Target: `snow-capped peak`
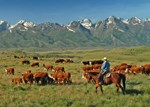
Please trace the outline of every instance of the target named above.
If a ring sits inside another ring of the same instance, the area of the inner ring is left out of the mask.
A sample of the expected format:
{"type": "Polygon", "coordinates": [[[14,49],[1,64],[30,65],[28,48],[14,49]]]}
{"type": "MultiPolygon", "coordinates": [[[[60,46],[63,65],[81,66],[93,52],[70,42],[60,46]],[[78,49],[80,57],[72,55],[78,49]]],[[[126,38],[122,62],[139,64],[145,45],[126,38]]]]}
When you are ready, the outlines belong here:
{"type": "Polygon", "coordinates": [[[0,20],[0,25],[4,23],[5,21],[0,20]]]}
{"type": "Polygon", "coordinates": [[[142,20],[137,17],[133,17],[137,22],[142,22],[140,21],[142,20]]]}
{"type": "MultiPolygon", "coordinates": [[[[20,21],[15,24],[16,25],[11,25],[9,28],[10,32],[12,32],[12,29],[20,25],[21,25],[25,28],[21,31],[25,31],[29,29],[27,28],[31,28],[35,26],[36,25],[32,22],[29,22],[24,20],[20,20],[20,21]]],[[[21,29],[20,26],[19,29],[21,29]]]]}
{"type": "Polygon", "coordinates": [[[149,18],[147,18],[143,20],[145,21],[143,22],[150,22],[150,19],[149,18]]]}
{"type": "Polygon", "coordinates": [[[5,21],[0,20],[0,31],[2,31],[8,29],[8,28],[10,25],[5,21]]]}
{"type": "Polygon", "coordinates": [[[107,19],[107,28],[110,24],[112,28],[113,27],[116,25],[115,19],[119,19],[113,16],[109,16],[107,19]]]}
{"type": "Polygon", "coordinates": [[[136,17],[132,17],[130,20],[130,22],[132,25],[136,25],[141,23],[142,21],[142,20],[136,17]]]}
{"type": "Polygon", "coordinates": [[[32,22],[29,22],[24,20],[20,20],[17,24],[17,25],[20,24],[24,25],[26,27],[34,27],[36,25],[32,22]]]}
{"type": "Polygon", "coordinates": [[[81,24],[81,25],[88,29],[91,29],[92,25],[92,21],[89,19],[84,19],[80,22],[81,24]]]}

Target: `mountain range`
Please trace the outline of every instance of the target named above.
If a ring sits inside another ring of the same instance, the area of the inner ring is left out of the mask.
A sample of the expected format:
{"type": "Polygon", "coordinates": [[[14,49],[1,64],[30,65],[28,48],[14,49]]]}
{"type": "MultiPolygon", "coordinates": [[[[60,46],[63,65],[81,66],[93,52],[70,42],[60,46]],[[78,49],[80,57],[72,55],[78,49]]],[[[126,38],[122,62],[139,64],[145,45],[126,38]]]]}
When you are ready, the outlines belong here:
{"type": "Polygon", "coordinates": [[[119,47],[138,46],[142,45],[149,46],[150,44],[150,19],[144,19],[142,20],[136,17],[131,17],[130,19],[126,19],[120,18],[114,16],[110,16],[104,20],[100,20],[95,23],[94,23],[89,19],[85,19],[77,21],[72,21],[69,23],[65,25],[61,25],[57,23],[53,23],[49,22],[45,23],[35,24],[33,22],[22,20],[15,24],[16,25],[11,25],[6,21],[4,21],[0,20],[0,48],[2,49],[15,48],[43,48],[47,49],[48,48],[52,50],[67,49],[88,48],[92,48],[101,47],[105,48],[110,47],[119,47]]]}

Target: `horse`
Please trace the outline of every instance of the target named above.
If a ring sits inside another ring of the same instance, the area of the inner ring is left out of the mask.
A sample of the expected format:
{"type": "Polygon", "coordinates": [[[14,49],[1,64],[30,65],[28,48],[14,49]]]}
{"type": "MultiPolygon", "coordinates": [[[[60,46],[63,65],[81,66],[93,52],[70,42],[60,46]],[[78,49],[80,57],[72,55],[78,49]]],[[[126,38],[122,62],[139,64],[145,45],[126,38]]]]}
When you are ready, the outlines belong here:
{"type": "MultiPolygon", "coordinates": [[[[104,83],[106,83],[103,85],[108,85],[113,83],[116,84],[116,92],[118,93],[120,87],[124,96],[125,94],[126,80],[126,76],[124,74],[118,73],[110,73],[110,76],[109,77],[105,77],[104,79],[104,83]],[[122,87],[121,82],[121,80],[123,85],[122,87]]],[[[103,90],[102,86],[99,82],[98,74],[93,74],[90,72],[86,72],[88,73],[90,77],[93,77],[91,78],[95,81],[96,87],[96,92],[97,94],[97,90],[100,86],[101,92],[103,95],[103,90]]]]}

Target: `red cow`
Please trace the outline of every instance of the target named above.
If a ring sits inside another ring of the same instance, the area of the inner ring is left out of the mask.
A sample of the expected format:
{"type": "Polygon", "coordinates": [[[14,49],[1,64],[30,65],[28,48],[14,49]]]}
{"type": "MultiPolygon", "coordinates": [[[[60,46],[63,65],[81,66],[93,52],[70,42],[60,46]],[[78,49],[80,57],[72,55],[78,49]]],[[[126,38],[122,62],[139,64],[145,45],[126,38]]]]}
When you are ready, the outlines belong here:
{"type": "Polygon", "coordinates": [[[103,62],[103,60],[93,60],[95,61],[90,61],[90,65],[98,64],[102,64],[103,62]]]}
{"type": "Polygon", "coordinates": [[[31,73],[31,70],[27,70],[26,73],[31,73]]]}
{"type": "Polygon", "coordinates": [[[71,84],[72,83],[71,78],[71,73],[69,72],[54,72],[56,73],[49,75],[59,84],[71,84]]]}
{"type": "Polygon", "coordinates": [[[52,71],[53,70],[53,66],[51,65],[47,65],[47,67],[44,63],[43,65],[44,69],[46,69],[48,72],[48,70],[52,71]]]}
{"type": "Polygon", "coordinates": [[[12,81],[15,85],[17,84],[21,85],[19,84],[23,83],[22,78],[13,78],[12,81]]]}
{"type": "Polygon", "coordinates": [[[65,72],[65,71],[64,67],[55,67],[54,70],[56,72],[61,72],[59,71],[65,72]]]}
{"type": "Polygon", "coordinates": [[[116,72],[126,74],[124,73],[129,73],[129,69],[133,66],[132,65],[128,65],[125,63],[118,65],[113,68],[112,71],[112,72],[116,72]]]}
{"type": "Polygon", "coordinates": [[[54,62],[57,63],[62,63],[66,60],[62,59],[58,59],[54,62]]]}
{"type": "Polygon", "coordinates": [[[141,67],[133,66],[129,69],[129,72],[135,74],[140,73],[141,67]]]}
{"type": "Polygon", "coordinates": [[[31,67],[38,66],[39,68],[39,62],[35,62],[31,64],[31,67]]]}
{"type": "Polygon", "coordinates": [[[147,75],[150,75],[150,64],[147,64],[143,65],[141,70],[142,72],[143,73],[147,75]]]}
{"type": "Polygon", "coordinates": [[[82,69],[85,73],[86,72],[90,70],[93,70],[93,67],[91,66],[84,66],[86,67],[82,67],[82,69]]]}
{"type": "Polygon", "coordinates": [[[90,61],[82,61],[83,65],[90,65],[90,61]]]}
{"type": "Polygon", "coordinates": [[[50,83],[54,82],[53,81],[53,79],[49,78],[48,73],[46,72],[40,71],[42,72],[35,72],[33,75],[33,77],[36,83],[39,84],[39,80],[40,81],[42,85],[50,83]]]}
{"type": "Polygon", "coordinates": [[[40,58],[36,56],[31,57],[34,59],[32,60],[38,60],[40,58]]]}
{"type": "Polygon", "coordinates": [[[9,69],[5,69],[5,71],[7,74],[11,74],[14,75],[14,68],[7,68],[9,69]]]}
{"type": "Polygon", "coordinates": [[[33,83],[33,73],[31,73],[29,69],[25,74],[22,74],[22,77],[25,83],[27,84],[29,81],[30,87],[33,83]],[[28,72],[28,71],[29,71],[29,72],[28,72]]]}
{"type": "Polygon", "coordinates": [[[74,61],[70,59],[66,59],[65,62],[68,63],[73,63],[74,61]]]}
{"type": "Polygon", "coordinates": [[[94,68],[92,69],[101,69],[101,64],[95,64],[91,66],[94,68]]]}
{"type": "Polygon", "coordinates": [[[22,64],[30,64],[30,61],[28,60],[24,60],[23,59],[22,64]]]}

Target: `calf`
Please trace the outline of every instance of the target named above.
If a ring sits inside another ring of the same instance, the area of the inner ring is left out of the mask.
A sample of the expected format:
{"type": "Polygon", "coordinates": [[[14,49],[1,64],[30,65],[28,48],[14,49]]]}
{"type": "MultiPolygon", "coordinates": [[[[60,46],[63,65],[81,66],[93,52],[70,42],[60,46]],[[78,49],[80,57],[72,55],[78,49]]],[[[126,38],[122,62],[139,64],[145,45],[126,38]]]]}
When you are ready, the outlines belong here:
{"type": "Polygon", "coordinates": [[[5,71],[7,74],[11,74],[14,75],[14,68],[7,68],[9,69],[5,69],[5,71]]]}
{"type": "Polygon", "coordinates": [[[19,84],[23,83],[22,78],[13,78],[12,81],[15,85],[17,84],[21,85],[19,84]]]}

